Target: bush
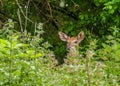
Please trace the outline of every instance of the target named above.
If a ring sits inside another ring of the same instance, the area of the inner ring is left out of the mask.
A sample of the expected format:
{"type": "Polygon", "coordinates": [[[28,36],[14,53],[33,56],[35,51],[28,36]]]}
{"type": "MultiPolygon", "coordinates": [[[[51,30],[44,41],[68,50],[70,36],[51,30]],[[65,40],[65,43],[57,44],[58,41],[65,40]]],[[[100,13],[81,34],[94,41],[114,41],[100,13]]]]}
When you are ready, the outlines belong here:
{"type": "MultiPolygon", "coordinates": [[[[34,33],[37,34],[33,36],[29,35],[29,37],[26,32],[26,38],[21,39],[22,35],[21,36],[19,32],[13,30],[14,28],[14,23],[12,20],[8,20],[8,21],[4,26],[2,30],[1,28],[0,34],[1,32],[0,41],[0,63],[1,67],[0,70],[1,70],[0,74],[1,78],[0,81],[0,85],[10,85],[14,86],[19,85],[23,86],[24,85],[29,85],[40,84],[43,82],[37,80],[41,78],[39,77],[43,75],[38,73],[40,73],[41,70],[43,74],[44,72],[45,71],[50,69],[46,67],[54,67],[57,63],[57,62],[54,58],[54,54],[48,49],[50,46],[51,45],[47,42],[44,42],[41,36],[41,35],[43,32],[42,28],[40,24],[38,24],[38,27],[37,32],[34,33]],[[30,44],[26,43],[26,44],[22,42],[27,42],[28,42],[29,39],[29,43],[30,44]],[[40,45],[38,44],[41,43],[40,45]]],[[[24,36],[25,38],[25,35],[24,36]]]]}

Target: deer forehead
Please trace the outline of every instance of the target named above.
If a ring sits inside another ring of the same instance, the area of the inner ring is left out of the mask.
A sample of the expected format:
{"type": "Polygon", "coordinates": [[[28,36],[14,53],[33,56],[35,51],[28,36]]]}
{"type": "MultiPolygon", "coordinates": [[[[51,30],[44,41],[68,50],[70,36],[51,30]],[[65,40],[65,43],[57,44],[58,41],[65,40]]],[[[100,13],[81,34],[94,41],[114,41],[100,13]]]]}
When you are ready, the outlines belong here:
{"type": "Polygon", "coordinates": [[[69,37],[68,40],[68,42],[72,42],[77,41],[77,38],[75,37],[69,37]]]}

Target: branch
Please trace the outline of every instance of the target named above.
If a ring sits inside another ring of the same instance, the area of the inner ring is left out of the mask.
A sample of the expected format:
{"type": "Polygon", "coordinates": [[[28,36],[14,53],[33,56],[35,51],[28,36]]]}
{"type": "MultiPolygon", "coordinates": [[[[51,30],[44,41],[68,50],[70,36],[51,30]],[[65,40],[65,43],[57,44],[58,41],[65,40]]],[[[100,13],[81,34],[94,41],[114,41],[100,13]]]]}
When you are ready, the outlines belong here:
{"type": "Polygon", "coordinates": [[[2,0],[0,0],[0,3],[3,9],[3,4],[2,0]]]}
{"type": "Polygon", "coordinates": [[[52,19],[53,17],[52,10],[50,4],[48,0],[47,3],[50,11],[50,15],[52,19]]]}

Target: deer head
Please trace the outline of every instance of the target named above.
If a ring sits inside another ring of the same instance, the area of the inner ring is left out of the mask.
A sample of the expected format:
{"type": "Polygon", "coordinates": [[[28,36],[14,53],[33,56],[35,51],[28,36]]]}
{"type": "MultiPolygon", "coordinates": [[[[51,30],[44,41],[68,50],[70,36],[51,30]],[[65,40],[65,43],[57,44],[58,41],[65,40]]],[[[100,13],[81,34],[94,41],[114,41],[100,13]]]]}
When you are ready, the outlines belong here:
{"type": "Polygon", "coordinates": [[[65,33],[61,32],[58,33],[61,40],[67,42],[67,50],[74,52],[76,52],[76,46],[78,46],[80,42],[84,39],[84,32],[82,31],[75,37],[71,37],[66,35],[65,33]]]}

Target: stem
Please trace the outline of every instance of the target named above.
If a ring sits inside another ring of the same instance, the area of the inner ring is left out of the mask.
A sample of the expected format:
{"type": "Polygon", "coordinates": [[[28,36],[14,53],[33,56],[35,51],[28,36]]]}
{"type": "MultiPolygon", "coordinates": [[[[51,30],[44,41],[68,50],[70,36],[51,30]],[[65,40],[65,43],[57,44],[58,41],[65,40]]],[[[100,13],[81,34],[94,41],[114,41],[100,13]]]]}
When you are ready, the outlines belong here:
{"type": "Polygon", "coordinates": [[[86,68],[87,76],[87,80],[88,86],[90,86],[91,82],[90,84],[91,81],[90,76],[90,68],[89,70],[90,66],[89,58],[86,58],[86,68]]]}
{"type": "Polygon", "coordinates": [[[90,59],[92,56],[93,55],[90,50],[87,50],[86,55],[86,68],[87,78],[87,82],[88,86],[91,86],[91,82],[90,69],[90,59]]]}
{"type": "Polygon", "coordinates": [[[12,60],[10,59],[9,72],[9,86],[11,86],[12,80],[12,60]]]}
{"type": "Polygon", "coordinates": [[[9,86],[11,86],[12,82],[12,59],[13,61],[12,54],[12,42],[10,38],[10,45],[11,43],[10,48],[10,56],[9,61],[10,59],[9,68],[9,86]]]}

